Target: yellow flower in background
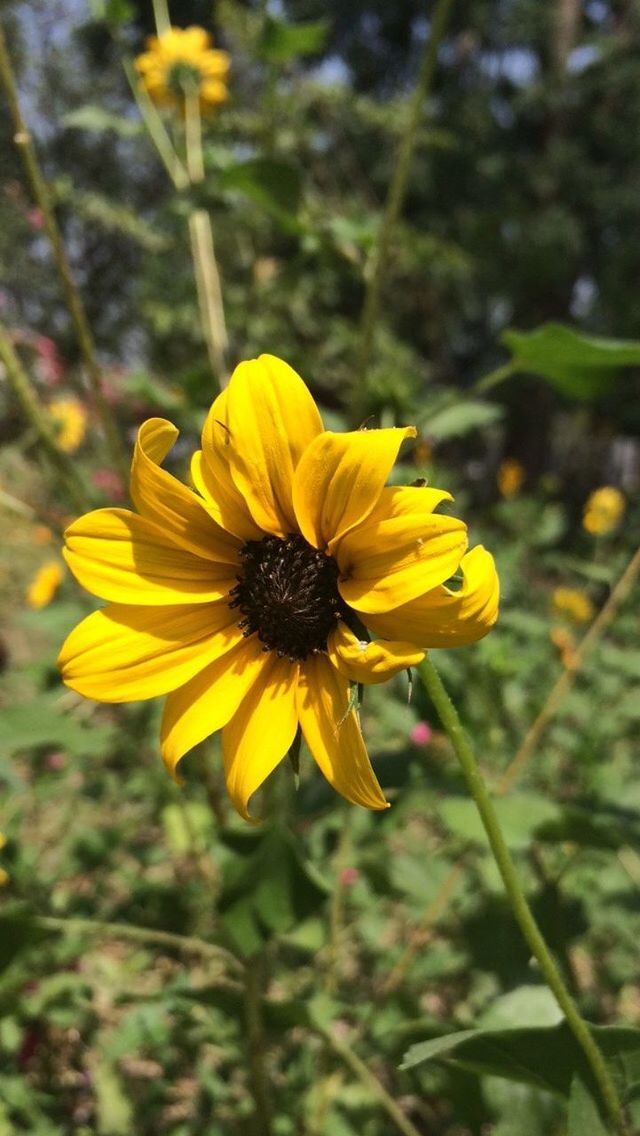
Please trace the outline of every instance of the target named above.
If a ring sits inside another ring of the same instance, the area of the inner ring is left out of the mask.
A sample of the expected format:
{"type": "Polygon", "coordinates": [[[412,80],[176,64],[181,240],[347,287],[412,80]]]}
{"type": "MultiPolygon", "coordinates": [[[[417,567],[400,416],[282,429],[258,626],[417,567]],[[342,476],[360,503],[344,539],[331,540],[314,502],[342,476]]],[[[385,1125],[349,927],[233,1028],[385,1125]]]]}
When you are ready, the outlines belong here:
{"type": "Polygon", "coordinates": [[[161,105],[182,104],[187,94],[198,94],[202,110],[218,106],[227,99],[227,78],[231,60],[226,52],[212,48],[212,39],[203,28],[192,26],[184,29],[173,27],[163,35],[149,37],[146,42],[147,50],[136,58],[135,65],[146,91],[154,102],[161,105]]]}
{"type": "Polygon", "coordinates": [[[499,492],[502,497],[507,498],[515,496],[521,488],[525,479],[525,471],[520,462],[512,458],[507,458],[501,464],[498,469],[496,479],[499,492]]]}
{"type": "Polygon", "coordinates": [[[592,602],[584,592],[567,587],[559,587],[553,591],[552,601],[554,609],[558,614],[565,615],[577,623],[589,622],[595,614],[592,602]]]}
{"type": "Polygon", "coordinates": [[[616,528],[623,516],[626,508],[626,502],[624,496],[616,487],[606,486],[597,489],[589,497],[584,507],[582,524],[585,530],[592,535],[604,535],[616,528]]]}
{"type": "Polygon", "coordinates": [[[74,453],[82,443],[85,437],[87,428],[87,412],[83,404],[78,399],[65,397],[56,400],[50,404],[49,411],[57,428],[57,442],[61,449],[68,453],[74,453]]]}
{"type": "Polygon", "coordinates": [[[362,430],[344,433],[325,431],[317,408],[304,382],[285,362],[268,355],[240,364],[211,408],[190,466],[194,492],[159,467],[179,433],[170,422],[156,417],[141,425],[132,462],[131,493],[137,512],[107,507],[83,516],[67,529],[65,559],[81,584],[110,604],[86,618],[67,638],[59,658],[65,683],[82,695],[111,703],[167,695],[161,729],[161,752],[173,776],[182,756],[221,728],[226,783],[235,808],[249,820],[248,800],[286,755],[300,730],[329,784],[350,801],[378,810],[387,806],[367,756],[353,695],[356,683],[378,683],[422,660],[425,648],[469,644],[485,636],[497,619],[499,584],[492,557],[480,546],[468,553],[465,524],[433,510],[451,494],[434,488],[384,486],[404,438],[416,437],[414,427],[362,430]],[[455,590],[446,583],[457,572],[461,581],[455,590]],[[380,638],[370,642],[365,627],[380,638]]]}
{"type": "Polygon", "coordinates": [[[577,668],[578,658],[574,639],[572,634],[564,628],[559,627],[551,629],[550,636],[551,641],[558,650],[562,664],[567,670],[573,670],[577,668]]]}
{"type": "Polygon", "coordinates": [[[48,605],[52,600],[64,577],[64,569],[62,564],[55,560],[49,560],[36,573],[28,586],[25,598],[29,607],[39,609],[48,605]]]}

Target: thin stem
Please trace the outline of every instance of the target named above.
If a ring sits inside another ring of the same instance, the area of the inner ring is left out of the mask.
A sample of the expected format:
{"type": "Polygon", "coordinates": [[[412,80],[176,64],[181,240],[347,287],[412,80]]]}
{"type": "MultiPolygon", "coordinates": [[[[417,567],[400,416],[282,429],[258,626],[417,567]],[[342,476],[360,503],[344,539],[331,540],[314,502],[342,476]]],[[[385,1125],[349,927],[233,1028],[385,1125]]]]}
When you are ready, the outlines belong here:
{"type": "Polygon", "coordinates": [[[456,709],[449,697],[440,677],[428,656],[419,667],[420,677],[436,709],[461,765],[470,792],[475,802],[514,915],[548,985],[564,1014],[568,1024],[583,1052],[600,1092],[604,1106],[615,1130],[621,1134],[625,1133],[624,1117],[615,1085],[599,1048],[565,984],[534,918],[525,896],[498,821],[497,815],[484,781],[473,750],[466,736],[456,709]]]}
{"type": "Polygon", "coordinates": [[[87,499],[83,485],[69,456],[59,447],[52,423],[19,359],[7,330],[0,323],[0,356],[5,368],[6,376],[26,419],[39,441],[47,457],[59,475],[70,500],[79,511],[84,511],[87,506],[87,499]]]}
{"type": "Polygon", "coordinates": [[[154,17],[158,37],[166,34],[171,28],[171,24],[167,0],[152,0],[154,17]]]}
{"type": "Polygon", "coordinates": [[[418,950],[426,945],[426,934],[428,930],[440,917],[448,907],[451,899],[464,873],[464,866],[461,860],[452,865],[436,894],[424,912],[418,929],[411,937],[399,959],[389,973],[381,987],[380,992],[381,997],[387,998],[401,985],[408,970],[418,950]]]}
{"type": "Polygon", "coordinates": [[[228,341],[223,304],[221,283],[214,249],[212,228],[208,212],[199,208],[190,214],[189,227],[201,322],[211,368],[221,386],[226,386],[228,379],[226,359],[228,341]]]}
{"type": "Polygon", "coordinates": [[[151,140],[175,188],[179,190],[186,188],[189,183],[189,177],[186,169],[177,154],[165,125],[152,100],[142,85],[129,59],[124,58],[121,63],[144,124],[151,140]]]}
{"type": "Polygon", "coordinates": [[[245,970],[245,1012],[248,1059],[251,1077],[251,1089],[255,1106],[253,1129],[255,1136],[271,1136],[272,1128],[272,1110],[270,1086],[265,1064],[267,1042],[262,1013],[262,1001],[265,961],[264,956],[248,961],[245,970]]]}
{"type": "Polygon", "coordinates": [[[50,191],[41,169],[33,141],[21,112],[14,75],[3,29],[0,22],[0,81],[5,90],[14,129],[14,141],[19,150],[35,201],[41,210],[61,281],[67,307],[69,311],[80,351],[85,365],[96,407],[114,463],[128,476],[128,466],[118,431],[103,391],[101,371],[97,359],[94,342],[80,294],[75,284],[53,208],[50,191]]]}
{"type": "Polygon", "coordinates": [[[465,395],[483,393],[501,384],[515,373],[517,369],[513,361],[509,361],[493,370],[476,381],[465,395]]]}
{"type": "Polygon", "coordinates": [[[185,141],[187,168],[190,181],[192,185],[200,182],[204,179],[205,173],[202,145],[202,127],[200,109],[200,101],[199,90],[185,92],[185,141]]]}
{"type": "Polygon", "coordinates": [[[372,1094],[382,1107],[399,1132],[406,1136],[420,1136],[420,1132],[406,1116],[397,1103],[381,1083],[358,1056],[346,1040],[336,1037],[330,1030],[315,1026],[316,1030],[323,1038],[333,1051],[372,1094]]]}
{"type": "Polygon", "coordinates": [[[394,229],[404,204],[412,162],[425,103],[430,91],[434,75],[438,49],[443,36],[453,0],[438,0],[433,15],[429,38],[425,47],[418,80],[411,103],[407,125],[401,140],[392,178],[389,188],[377,243],[374,250],[361,319],[358,370],[359,389],[355,394],[361,399],[372,352],[375,330],[379,314],[383,287],[394,229]]]}
{"type": "Polygon", "coordinates": [[[342,821],[337,849],[334,859],[335,882],[331,900],[329,915],[329,940],[327,950],[327,967],[325,977],[325,987],[328,993],[335,994],[339,980],[339,970],[338,966],[343,932],[345,885],[343,881],[343,873],[348,864],[352,848],[352,826],[353,808],[341,809],[342,821]]]}
{"type": "Polygon", "coordinates": [[[186,954],[193,954],[216,961],[239,973],[242,966],[231,953],[222,947],[207,942],[201,939],[149,928],[75,917],[64,918],[37,916],[36,924],[44,929],[69,934],[92,934],[121,940],[161,946],[176,950],[186,954]]]}
{"type": "Polygon", "coordinates": [[[515,756],[503,774],[496,791],[501,794],[508,792],[526,765],[539,742],[544,731],[554,716],[561,703],[571,689],[587,655],[606,629],[613,621],[619,608],[631,591],[640,574],[640,547],[629,562],[610,594],[606,602],[594,620],[575,651],[571,669],[564,669],[551,690],[542,708],[526,734],[515,756]]]}

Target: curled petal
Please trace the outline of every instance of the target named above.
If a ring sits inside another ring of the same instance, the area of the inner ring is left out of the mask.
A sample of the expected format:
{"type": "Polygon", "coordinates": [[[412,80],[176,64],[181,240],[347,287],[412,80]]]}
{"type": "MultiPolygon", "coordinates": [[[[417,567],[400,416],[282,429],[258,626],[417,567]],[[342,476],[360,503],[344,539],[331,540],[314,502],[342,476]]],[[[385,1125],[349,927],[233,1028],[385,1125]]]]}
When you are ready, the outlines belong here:
{"type": "Polygon", "coordinates": [[[320,653],[311,656],[301,665],[297,696],[298,715],[305,740],[320,769],[331,786],[351,803],[378,810],[388,807],[369,760],[356,714],[350,705],[348,680],[338,672],[326,656],[320,653]]]}
{"type": "Polygon", "coordinates": [[[153,522],[128,510],[105,508],[88,513],[71,524],[65,532],[64,557],[70,569],[84,588],[103,599],[119,603],[149,606],[186,603],[203,603],[224,598],[235,584],[235,570],[231,565],[201,558],[168,542],[164,531],[153,522]]]}
{"type": "Polygon", "coordinates": [[[137,437],[131,471],[131,497],[138,511],[163,529],[166,539],[199,556],[237,565],[240,541],[221,527],[209,514],[200,500],[193,492],[160,466],[178,436],[178,430],[168,420],[153,418],[142,424],[137,437]]]}
{"type": "Polygon", "coordinates": [[[298,723],[296,709],[296,691],[299,665],[271,653],[270,657],[233,717],[223,729],[223,753],[227,790],[236,809],[243,818],[249,821],[253,819],[248,811],[248,801],[283,758],[293,743],[298,723]]]}
{"type": "Polygon", "coordinates": [[[216,731],[225,726],[233,716],[252,685],[257,682],[268,661],[260,641],[254,636],[248,640],[242,639],[223,656],[208,665],[182,686],[167,696],[161,727],[161,753],[167,769],[175,780],[177,764],[186,753],[216,731]]]}
{"type": "Polygon", "coordinates": [[[294,472],[306,447],[322,429],[320,415],[310,393],[301,378],[287,364],[273,356],[263,355],[259,359],[240,363],[233,373],[226,394],[226,411],[227,455],[233,479],[256,524],[267,533],[283,536],[296,530],[295,516],[292,503],[292,487],[294,472]]]}
{"type": "Polygon", "coordinates": [[[368,684],[382,683],[396,674],[418,664],[424,657],[424,652],[409,642],[397,641],[380,641],[366,642],[358,639],[345,623],[341,622],[328,638],[327,652],[331,661],[340,673],[346,676],[352,682],[368,684]]]}
{"type": "Polygon", "coordinates": [[[371,513],[377,503],[403,440],[417,435],[414,427],[356,431],[339,434],[327,431],[315,438],[303,453],[294,478],[293,501],[298,524],[303,535],[310,544],[334,554],[340,540],[371,513]]]}
{"type": "Polygon", "coordinates": [[[484,637],[497,621],[499,602],[499,581],[493,558],[482,546],[477,546],[463,557],[460,567],[463,574],[462,588],[455,591],[443,585],[429,591],[410,602],[381,614],[368,614],[363,616],[364,621],[375,633],[385,636],[403,636],[426,648],[469,645],[484,637]]]}
{"type": "Polygon", "coordinates": [[[106,702],[120,702],[146,699],[167,693],[191,679],[199,671],[231,649],[243,636],[233,620],[233,614],[225,603],[155,608],[113,604],[88,616],[68,636],[61,650],[58,661],[65,684],[85,697],[106,702]]]}

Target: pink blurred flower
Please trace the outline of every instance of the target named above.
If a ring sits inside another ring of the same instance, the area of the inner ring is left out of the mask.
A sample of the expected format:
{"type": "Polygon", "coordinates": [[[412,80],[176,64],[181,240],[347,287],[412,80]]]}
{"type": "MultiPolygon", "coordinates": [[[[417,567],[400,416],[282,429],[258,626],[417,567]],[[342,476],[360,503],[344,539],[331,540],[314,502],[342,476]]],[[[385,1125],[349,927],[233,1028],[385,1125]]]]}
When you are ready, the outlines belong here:
{"type": "Polygon", "coordinates": [[[33,341],[33,347],[37,356],[37,368],[39,376],[46,385],[51,386],[57,385],[64,375],[64,366],[58,354],[57,347],[53,340],[45,336],[34,336],[33,341]]]}
{"type": "Polygon", "coordinates": [[[416,746],[422,747],[428,745],[432,738],[433,732],[431,727],[427,721],[419,721],[411,730],[409,736],[411,742],[416,746]]]}
{"type": "Polygon", "coordinates": [[[360,873],[358,869],[353,867],[347,867],[342,870],[340,874],[340,884],[344,887],[349,887],[354,885],[360,877],[360,873]]]}
{"type": "Polygon", "coordinates": [[[66,758],[64,753],[60,751],[55,751],[46,755],[45,762],[47,769],[54,771],[60,771],[64,769],[66,765],[66,758]]]}
{"type": "Polygon", "coordinates": [[[45,219],[43,211],[38,207],[33,207],[28,210],[26,214],[26,219],[28,223],[33,229],[42,230],[45,225],[45,219]]]}
{"type": "Polygon", "coordinates": [[[123,500],[125,496],[125,488],[123,480],[118,473],[111,469],[107,468],[99,468],[93,474],[93,482],[96,488],[102,491],[105,495],[114,500],[123,500]]]}

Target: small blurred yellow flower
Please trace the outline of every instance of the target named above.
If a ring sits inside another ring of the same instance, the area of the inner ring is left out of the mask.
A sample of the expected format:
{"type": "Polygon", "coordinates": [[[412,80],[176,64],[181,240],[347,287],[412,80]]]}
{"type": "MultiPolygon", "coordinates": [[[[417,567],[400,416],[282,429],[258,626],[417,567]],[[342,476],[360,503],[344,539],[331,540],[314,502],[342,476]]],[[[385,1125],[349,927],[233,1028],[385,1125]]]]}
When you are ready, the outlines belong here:
{"type": "Polygon", "coordinates": [[[60,448],[68,453],[74,453],[79,447],[85,438],[87,426],[87,411],[81,402],[74,398],[60,398],[50,404],[49,411],[57,427],[57,441],[60,448]]]}
{"type": "Polygon", "coordinates": [[[568,670],[576,669],[578,658],[573,637],[570,632],[563,628],[558,627],[551,629],[550,636],[551,641],[560,654],[562,665],[568,670]]]}
{"type": "Polygon", "coordinates": [[[618,489],[612,486],[604,486],[594,491],[589,497],[584,508],[582,525],[584,529],[592,535],[605,535],[617,527],[625,511],[626,503],[624,496],[618,489]]]}
{"type": "Polygon", "coordinates": [[[428,463],[432,460],[433,454],[433,449],[429,442],[423,439],[419,439],[416,443],[413,450],[413,459],[416,465],[423,465],[428,463]]]}
{"type": "Polygon", "coordinates": [[[53,531],[47,526],[42,524],[34,525],[33,532],[33,536],[35,543],[42,545],[50,544],[53,540],[53,531]]]}
{"type": "Polygon", "coordinates": [[[507,458],[501,464],[498,470],[496,479],[499,492],[502,497],[507,498],[513,497],[518,493],[522,486],[525,478],[525,471],[520,462],[512,458],[507,458]]]}
{"type": "Polygon", "coordinates": [[[589,622],[594,617],[594,607],[588,596],[582,591],[566,587],[559,587],[553,592],[552,601],[554,610],[559,614],[568,616],[572,620],[577,623],[589,622]]]}
{"type": "Polygon", "coordinates": [[[212,48],[212,39],[202,27],[191,26],[185,29],[174,27],[162,35],[149,37],[146,42],[147,50],[136,58],[135,65],[146,91],[154,102],[161,105],[181,105],[188,94],[198,94],[202,110],[214,108],[227,99],[227,79],[230,63],[229,55],[223,51],[212,48]]]}
{"type": "Polygon", "coordinates": [[[55,560],[49,560],[37,572],[29,584],[26,594],[26,601],[29,607],[39,609],[49,605],[64,577],[64,569],[61,563],[55,560]]]}

